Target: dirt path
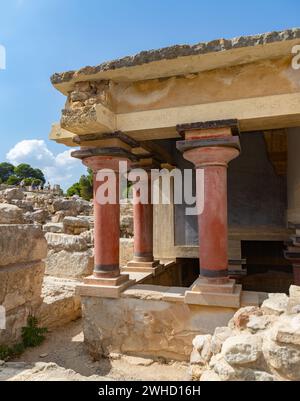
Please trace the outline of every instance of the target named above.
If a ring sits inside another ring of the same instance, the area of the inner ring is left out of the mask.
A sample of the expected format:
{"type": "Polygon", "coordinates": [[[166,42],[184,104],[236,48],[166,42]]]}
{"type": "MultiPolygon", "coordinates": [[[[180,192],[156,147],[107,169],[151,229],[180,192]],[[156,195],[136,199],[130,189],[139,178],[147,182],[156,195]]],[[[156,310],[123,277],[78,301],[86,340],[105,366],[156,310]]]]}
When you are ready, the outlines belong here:
{"type": "Polygon", "coordinates": [[[187,366],[179,363],[165,364],[161,364],[140,358],[124,357],[114,360],[108,360],[104,359],[98,362],[93,362],[86,350],[83,339],[81,319],[57,330],[49,333],[44,343],[39,347],[27,350],[21,357],[15,360],[15,362],[25,362],[30,364],[38,362],[55,363],[61,367],[67,369],[71,369],[83,376],[88,377],[94,375],[107,377],[107,379],[122,380],[144,380],[149,381],[164,380],[169,381],[188,380],[187,371],[187,366]]]}

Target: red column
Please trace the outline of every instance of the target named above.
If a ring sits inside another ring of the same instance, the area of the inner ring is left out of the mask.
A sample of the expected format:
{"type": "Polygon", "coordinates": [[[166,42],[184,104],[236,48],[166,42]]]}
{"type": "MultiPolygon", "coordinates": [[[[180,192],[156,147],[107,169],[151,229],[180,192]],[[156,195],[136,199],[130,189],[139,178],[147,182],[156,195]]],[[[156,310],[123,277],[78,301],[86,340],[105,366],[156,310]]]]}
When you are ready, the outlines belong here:
{"type": "Polygon", "coordinates": [[[148,186],[148,204],[142,204],[140,201],[140,190],[133,189],[134,211],[134,261],[139,262],[154,262],[153,255],[153,206],[151,202],[151,178],[148,174],[148,180],[141,184],[148,186]]]}
{"type": "Polygon", "coordinates": [[[198,204],[199,210],[203,209],[198,218],[199,242],[200,274],[202,278],[214,279],[217,282],[227,281],[228,277],[228,233],[227,210],[227,170],[228,162],[235,158],[239,155],[239,150],[235,148],[219,146],[221,147],[200,147],[189,150],[184,153],[184,157],[195,164],[197,170],[203,170],[203,174],[197,175],[198,179],[197,186],[198,202],[204,198],[204,208],[201,208],[202,205],[198,204]],[[204,188],[204,196],[199,192],[204,188]],[[198,181],[204,179],[204,184],[198,181]]]}
{"type": "Polygon", "coordinates": [[[95,220],[94,224],[95,260],[94,276],[98,278],[115,278],[120,276],[119,257],[120,220],[119,187],[119,174],[118,170],[119,166],[119,161],[122,159],[100,156],[86,158],[83,163],[94,170],[94,216],[95,220]],[[96,198],[97,191],[103,182],[97,180],[97,172],[102,169],[108,169],[114,171],[108,174],[115,174],[116,180],[115,190],[117,203],[115,204],[99,204],[96,198]]]}

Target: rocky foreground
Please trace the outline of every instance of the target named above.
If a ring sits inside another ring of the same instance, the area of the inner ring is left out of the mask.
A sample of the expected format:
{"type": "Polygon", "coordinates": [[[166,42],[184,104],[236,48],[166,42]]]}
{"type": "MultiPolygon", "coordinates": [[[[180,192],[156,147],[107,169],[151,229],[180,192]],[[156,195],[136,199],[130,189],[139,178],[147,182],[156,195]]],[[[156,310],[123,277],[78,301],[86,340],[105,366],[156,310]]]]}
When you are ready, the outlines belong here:
{"type": "Polygon", "coordinates": [[[216,328],[214,335],[198,336],[193,341],[194,348],[191,357],[190,375],[196,380],[205,381],[300,381],[300,287],[291,286],[289,298],[286,294],[270,294],[269,299],[265,300],[261,307],[247,307],[240,309],[226,327],[216,328]]]}

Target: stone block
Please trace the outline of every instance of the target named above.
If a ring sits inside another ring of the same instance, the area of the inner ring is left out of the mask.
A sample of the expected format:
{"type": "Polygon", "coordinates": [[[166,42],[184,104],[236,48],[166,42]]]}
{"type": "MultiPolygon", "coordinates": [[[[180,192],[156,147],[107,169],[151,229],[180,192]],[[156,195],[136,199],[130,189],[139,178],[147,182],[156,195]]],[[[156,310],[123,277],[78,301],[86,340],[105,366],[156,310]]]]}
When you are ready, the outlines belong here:
{"type": "Polygon", "coordinates": [[[45,237],[47,241],[49,249],[55,250],[57,252],[61,251],[76,252],[80,252],[85,251],[88,249],[88,245],[86,241],[83,237],[79,236],[63,234],[51,233],[46,233],[45,237]]]}
{"type": "Polygon", "coordinates": [[[51,249],[48,251],[48,255],[46,259],[46,275],[51,276],[70,278],[79,278],[91,275],[93,271],[94,267],[94,263],[93,250],[89,248],[87,251],[79,252],[71,252],[64,250],[57,252],[51,249]]]}
{"type": "Polygon", "coordinates": [[[32,225],[0,225],[0,271],[3,266],[12,264],[23,263],[44,259],[47,255],[47,243],[44,237],[44,235],[40,226],[32,225]]]}
{"type": "Polygon", "coordinates": [[[185,296],[185,303],[188,304],[198,305],[215,306],[238,308],[240,307],[241,299],[241,286],[236,284],[235,290],[233,294],[227,293],[214,293],[202,292],[186,291],[185,296]]]}
{"type": "Polygon", "coordinates": [[[2,203],[0,203],[0,224],[21,224],[24,222],[22,209],[14,205],[2,203]]]}

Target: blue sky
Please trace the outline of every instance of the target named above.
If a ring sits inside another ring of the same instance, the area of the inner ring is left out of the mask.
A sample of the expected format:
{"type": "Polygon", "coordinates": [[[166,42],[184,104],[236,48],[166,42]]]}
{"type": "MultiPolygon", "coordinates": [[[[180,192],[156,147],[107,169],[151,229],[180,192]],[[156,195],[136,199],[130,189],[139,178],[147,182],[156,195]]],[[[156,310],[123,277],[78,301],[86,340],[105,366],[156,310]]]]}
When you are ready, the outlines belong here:
{"type": "Polygon", "coordinates": [[[299,26],[300,4],[299,0],[252,0],[248,2],[230,0],[224,1],[176,0],[17,0],[0,0],[0,44],[5,46],[7,54],[7,70],[0,70],[0,133],[1,137],[0,162],[8,159],[15,162],[30,162],[37,167],[42,167],[52,182],[57,181],[65,187],[77,180],[84,171],[79,162],[71,160],[65,147],[51,142],[47,139],[52,122],[58,121],[65,101],[64,97],[51,86],[49,78],[53,73],[98,64],[103,61],[135,53],[142,50],[157,48],[174,44],[193,43],[210,40],[222,37],[229,38],[241,35],[252,34],[295,27],[299,26]]]}

